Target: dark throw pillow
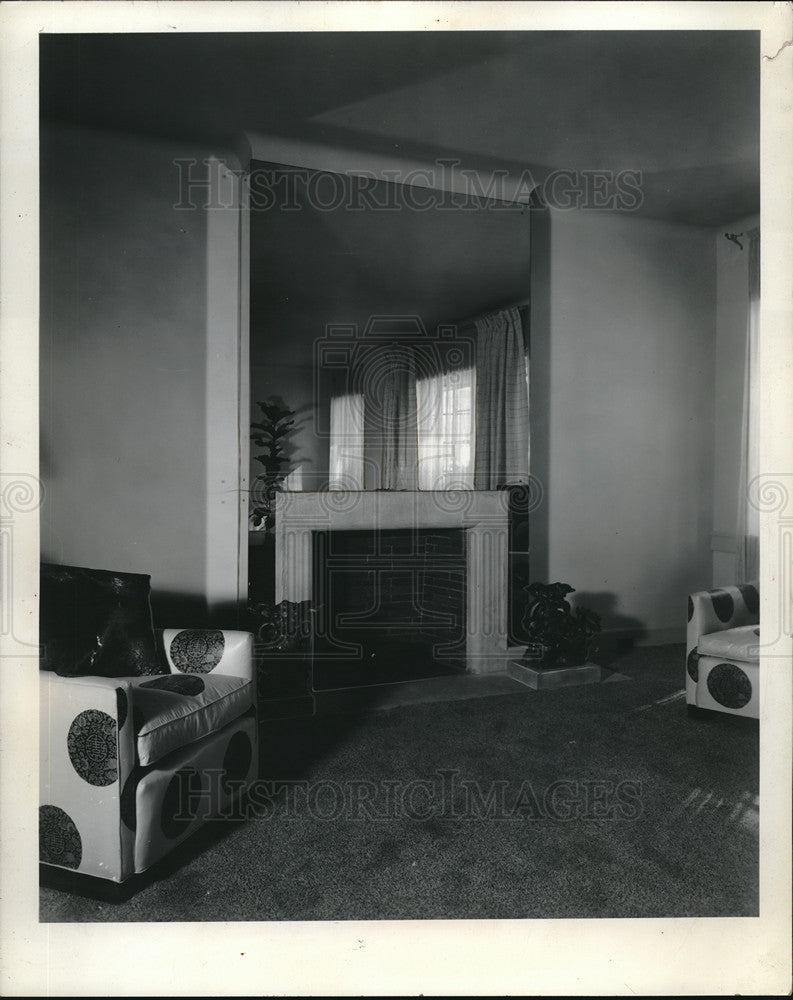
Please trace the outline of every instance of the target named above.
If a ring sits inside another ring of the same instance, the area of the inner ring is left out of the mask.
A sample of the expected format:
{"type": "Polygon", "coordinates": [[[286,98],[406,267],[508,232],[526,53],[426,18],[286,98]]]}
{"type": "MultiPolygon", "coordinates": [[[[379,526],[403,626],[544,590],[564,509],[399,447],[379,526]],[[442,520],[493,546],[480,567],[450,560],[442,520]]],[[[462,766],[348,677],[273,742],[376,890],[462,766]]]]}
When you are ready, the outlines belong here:
{"type": "Polygon", "coordinates": [[[42,648],[41,668],[65,676],[94,676],[117,677],[167,673],[157,656],[150,603],[150,576],[141,574],[123,573],[41,563],[40,575],[40,641],[42,648]]]}

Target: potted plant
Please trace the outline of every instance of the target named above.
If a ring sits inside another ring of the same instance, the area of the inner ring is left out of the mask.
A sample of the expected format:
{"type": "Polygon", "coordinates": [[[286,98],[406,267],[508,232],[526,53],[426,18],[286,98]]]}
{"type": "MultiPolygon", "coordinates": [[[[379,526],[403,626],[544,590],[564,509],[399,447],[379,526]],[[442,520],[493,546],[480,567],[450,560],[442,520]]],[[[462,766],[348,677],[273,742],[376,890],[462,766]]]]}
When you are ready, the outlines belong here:
{"type": "Polygon", "coordinates": [[[523,623],[528,639],[528,647],[523,659],[528,665],[541,669],[553,667],[578,666],[587,663],[595,645],[596,637],[602,629],[599,616],[591,610],[581,607],[572,608],[566,596],[575,590],[567,584],[558,582],[550,584],[535,582],[523,588],[529,597],[523,623]]]}
{"type": "Polygon", "coordinates": [[[261,411],[261,419],[251,423],[251,439],[254,445],[264,449],[260,454],[254,456],[255,460],[263,465],[264,471],[254,480],[253,500],[249,517],[252,529],[272,532],[274,520],[275,494],[281,490],[288,471],[289,460],[285,448],[289,436],[293,433],[295,412],[281,405],[274,399],[256,402],[261,411]]]}

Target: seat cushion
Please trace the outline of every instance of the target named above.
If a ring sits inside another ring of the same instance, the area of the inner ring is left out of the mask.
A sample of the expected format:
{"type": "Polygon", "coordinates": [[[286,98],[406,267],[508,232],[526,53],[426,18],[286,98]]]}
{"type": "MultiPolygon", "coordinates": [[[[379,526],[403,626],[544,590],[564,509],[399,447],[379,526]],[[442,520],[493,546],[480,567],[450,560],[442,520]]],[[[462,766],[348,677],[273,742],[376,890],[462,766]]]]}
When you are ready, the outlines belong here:
{"type": "Polygon", "coordinates": [[[245,712],[253,704],[254,686],[250,680],[232,675],[192,675],[171,674],[154,678],[133,678],[132,683],[133,717],[139,763],[143,766],[148,766],[175,750],[197,741],[219,730],[245,712]]]}
{"type": "Polygon", "coordinates": [[[750,662],[758,660],[758,648],[760,644],[759,631],[759,625],[747,625],[708,634],[701,636],[698,644],[697,651],[700,656],[710,656],[725,660],[737,660],[750,662]]]}

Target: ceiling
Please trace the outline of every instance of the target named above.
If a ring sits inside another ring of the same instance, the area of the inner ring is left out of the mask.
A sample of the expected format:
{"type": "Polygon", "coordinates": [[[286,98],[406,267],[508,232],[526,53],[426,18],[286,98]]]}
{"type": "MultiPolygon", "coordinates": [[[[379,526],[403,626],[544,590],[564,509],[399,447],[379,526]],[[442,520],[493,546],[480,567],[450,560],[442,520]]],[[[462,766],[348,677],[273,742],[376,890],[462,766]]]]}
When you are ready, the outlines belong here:
{"type": "Polygon", "coordinates": [[[41,109],[43,118],[154,135],[164,135],[228,147],[244,129],[345,144],[353,148],[417,155],[432,160],[441,156],[541,176],[555,170],[642,171],[640,215],[702,225],[720,225],[759,210],[759,32],[668,31],[472,32],[421,32],[41,35],[41,109]]]}

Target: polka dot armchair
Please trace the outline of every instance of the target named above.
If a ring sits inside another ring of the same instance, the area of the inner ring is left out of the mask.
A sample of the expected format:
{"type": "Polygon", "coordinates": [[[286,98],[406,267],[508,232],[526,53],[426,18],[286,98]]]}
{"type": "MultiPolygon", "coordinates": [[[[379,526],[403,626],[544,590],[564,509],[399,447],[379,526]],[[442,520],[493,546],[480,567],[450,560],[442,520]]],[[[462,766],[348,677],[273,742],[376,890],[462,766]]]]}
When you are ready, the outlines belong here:
{"type": "Polygon", "coordinates": [[[755,718],[759,718],[758,682],[759,676],[759,592],[756,582],[693,593],[688,597],[688,614],[686,660],[686,701],[689,706],[755,718]]]}
{"type": "MultiPolygon", "coordinates": [[[[251,633],[215,630],[165,630],[152,636],[150,649],[131,625],[130,580],[138,589],[148,609],[148,577],[143,585],[136,577],[75,569],[66,582],[60,568],[48,605],[69,598],[78,579],[78,596],[86,597],[84,573],[95,597],[98,579],[102,614],[88,621],[96,633],[88,655],[72,627],[69,657],[65,653],[64,633],[42,625],[42,669],[40,675],[40,862],[47,865],[120,883],[152,866],[207,821],[227,813],[258,774],[256,698],[251,633]],[[125,659],[120,650],[132,644],[136,656],[125,659]]],[[[70,610],[84,616],[87,602],[77,601],[70,610]]],[[[44,620],[46,586],[53,582],[42,580],[42,616],[44,620]]]]}

